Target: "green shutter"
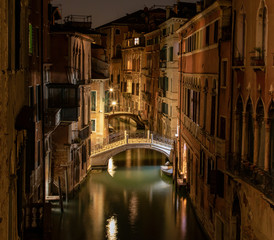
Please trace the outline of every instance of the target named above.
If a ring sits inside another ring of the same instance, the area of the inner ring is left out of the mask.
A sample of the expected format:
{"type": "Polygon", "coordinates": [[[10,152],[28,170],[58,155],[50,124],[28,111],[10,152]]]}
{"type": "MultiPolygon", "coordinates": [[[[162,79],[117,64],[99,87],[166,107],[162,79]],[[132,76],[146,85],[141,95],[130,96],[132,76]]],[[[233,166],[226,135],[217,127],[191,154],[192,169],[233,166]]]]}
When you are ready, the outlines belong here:
{"type": "Polygon", "coordinates": [[[33,54],[33,29],[32,24],[29,23],[29,54],[33,54]]]}

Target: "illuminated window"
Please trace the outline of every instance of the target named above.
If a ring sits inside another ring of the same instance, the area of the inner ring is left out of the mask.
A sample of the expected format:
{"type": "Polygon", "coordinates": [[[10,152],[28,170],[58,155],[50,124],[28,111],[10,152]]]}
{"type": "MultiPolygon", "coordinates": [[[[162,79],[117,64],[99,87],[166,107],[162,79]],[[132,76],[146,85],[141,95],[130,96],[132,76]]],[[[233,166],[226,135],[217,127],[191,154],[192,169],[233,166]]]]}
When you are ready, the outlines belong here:
{"type": "Polygon", "coordinates": [[[91,121],[91,131],[95,132],[96,130],[96,121],[97,120],[93,119],[91,121]]]}
{"type": "Polygon", "coordinates": [[[134,38],[134,45],[139,45],[139,38],[134,38]]]}
{"type": "Polygon", "coordinates": [[[96,91],[91,91],[90,96],[91,94],[91,111],[96,111],[96,91]]]}

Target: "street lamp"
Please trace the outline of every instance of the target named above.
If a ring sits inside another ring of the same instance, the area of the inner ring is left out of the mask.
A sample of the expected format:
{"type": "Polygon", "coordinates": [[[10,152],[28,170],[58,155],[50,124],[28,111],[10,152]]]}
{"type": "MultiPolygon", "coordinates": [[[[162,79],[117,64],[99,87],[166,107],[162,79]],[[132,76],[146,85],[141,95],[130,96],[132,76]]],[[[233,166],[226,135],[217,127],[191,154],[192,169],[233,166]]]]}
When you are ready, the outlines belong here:
{"type": "Polygon", "coordinates": [[[113,88],[110,88],[109,91],[112,92],[113,92],[113,88]]]}
{"type": "Polygon", "coordinates": [[[116,101],[112,101],[112,105],[113,113],[114,115],[114,108],[116,105],[116,101]]]}

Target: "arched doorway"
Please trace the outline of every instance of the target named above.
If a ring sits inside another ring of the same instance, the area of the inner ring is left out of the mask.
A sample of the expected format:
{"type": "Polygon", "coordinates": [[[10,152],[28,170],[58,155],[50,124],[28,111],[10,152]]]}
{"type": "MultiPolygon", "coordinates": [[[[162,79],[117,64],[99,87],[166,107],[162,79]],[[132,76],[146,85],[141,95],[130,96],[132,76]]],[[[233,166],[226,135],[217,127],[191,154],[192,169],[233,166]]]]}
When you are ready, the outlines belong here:
{"type": "Polygon", "coordinates": [[[233,203],[232,210],[232,219],[231,224],[232,222],[231,236],[231,240],[240,240],[241,238],[241,212],[239,200],[238,196],[236,196],[233,203]]]}
{"type": "Polygon", "coordinates": [[[246,153],[247,155],[247,160],[252,163],[253,163],[254,147],[254,126],[253,115],[253,106],[250,98],[249,98],[247,103],[246,110],[246,136],[245,140],[247,149],[246,153]]]}

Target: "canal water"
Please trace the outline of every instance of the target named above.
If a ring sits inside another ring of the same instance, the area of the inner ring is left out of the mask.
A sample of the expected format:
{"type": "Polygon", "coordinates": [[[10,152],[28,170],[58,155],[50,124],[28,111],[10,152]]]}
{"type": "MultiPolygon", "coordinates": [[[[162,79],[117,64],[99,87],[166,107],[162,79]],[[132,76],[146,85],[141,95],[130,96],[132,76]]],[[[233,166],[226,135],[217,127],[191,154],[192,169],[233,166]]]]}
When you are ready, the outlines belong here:
{"type": "Polygon", "coordinates": [[[146,149],[133,149],[121,153],[111,158],[108,170],[103,171],[95,170],[91,172],[75,197],[65,208],[62,215],[59,208],[53,209],[52,215],[53,231],[53,239],[78,240],[178,240],[201,240],[206,239],[201,230],[197,222],[189,201],[186,197],[176,195],[170,178],[163,175],[160,170],[160,165],[165,163],[165,156],[157,152],[146,149]]]}

